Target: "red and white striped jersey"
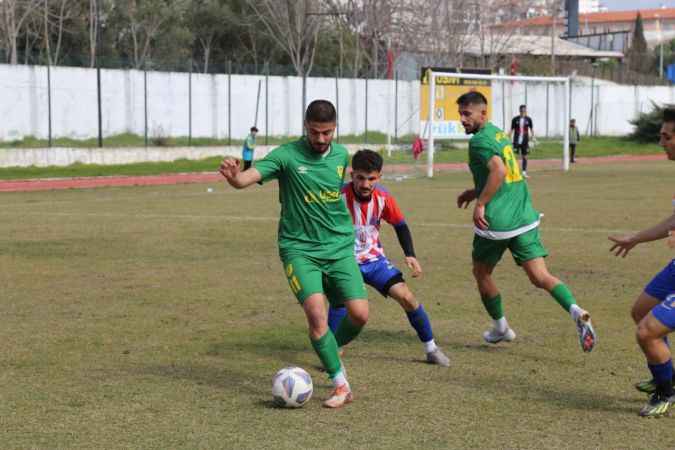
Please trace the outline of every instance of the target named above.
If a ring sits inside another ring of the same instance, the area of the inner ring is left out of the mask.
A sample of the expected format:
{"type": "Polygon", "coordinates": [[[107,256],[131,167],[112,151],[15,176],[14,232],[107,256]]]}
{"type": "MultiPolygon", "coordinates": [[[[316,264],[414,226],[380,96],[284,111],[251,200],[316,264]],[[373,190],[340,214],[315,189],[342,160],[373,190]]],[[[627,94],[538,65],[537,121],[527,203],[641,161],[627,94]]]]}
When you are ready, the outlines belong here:
{"type": "Polygon", "coordinates": [[[393,226],[400,225],[406,221],[393,196],[383,187],[377,184],[369,201],[359,201],[354,192],[352,182],[344,185],[342,189],[342,196],[352,217],[355,231],[355,254],[359,264],[373,261],[385,256],[379,237],[380,224],[382,219],[393,226]]]}

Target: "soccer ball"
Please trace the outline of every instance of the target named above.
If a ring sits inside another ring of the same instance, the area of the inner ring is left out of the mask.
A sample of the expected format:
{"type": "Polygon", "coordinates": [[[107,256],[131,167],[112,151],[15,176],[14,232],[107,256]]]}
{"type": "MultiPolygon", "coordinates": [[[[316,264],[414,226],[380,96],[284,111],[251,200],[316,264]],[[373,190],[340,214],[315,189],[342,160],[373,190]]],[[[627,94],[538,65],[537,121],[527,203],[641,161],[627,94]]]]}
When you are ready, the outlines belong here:
{"type": "Polygon", "coordinates": [[[275,405],[279,407],[296,408],[302,407],[311,398],[313,391],[313,385],[311,377],[304,369],[297,367],[285,367],[277,372],[273,379],[272,392],[275,405]]]}

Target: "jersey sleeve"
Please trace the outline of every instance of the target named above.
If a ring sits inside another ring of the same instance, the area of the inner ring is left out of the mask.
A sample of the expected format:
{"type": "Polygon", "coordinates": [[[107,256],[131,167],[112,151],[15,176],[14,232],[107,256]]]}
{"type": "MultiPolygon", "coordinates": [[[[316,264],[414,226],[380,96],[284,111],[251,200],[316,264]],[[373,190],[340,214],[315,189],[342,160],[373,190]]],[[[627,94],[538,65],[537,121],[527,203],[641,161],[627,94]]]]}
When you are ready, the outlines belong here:
{"type": "Polygon", "coordinates": [[[382,218],[388,223],[394,226],[399,225],[405,222],[405,218],[396,201],[393,196],[387,195],[385,198],[385,204],[382,213],[382,218]]]}
{"type": "Polygon", "coordinates": [[[529,116],[528,119],[528,125],[531,131],[532,129],[533,131],[533,121],[529,116]]]}
{"type": "Polygon", "coordinates": [[[284,147],[278,147],[270,152],[269,154],[262,159],[256,162],[255,167],[262,176],[260,183],[262,184],[273,179],[278,179],[280,175],[284,170],[286,166],[286,157],[287,153],[284,147]]]}
{"type": "Polygon", "coordinates": [[[517,117],[514,117],[511,122],[511,130],[517,130],[518,128],[518,121],[517,117]]]}

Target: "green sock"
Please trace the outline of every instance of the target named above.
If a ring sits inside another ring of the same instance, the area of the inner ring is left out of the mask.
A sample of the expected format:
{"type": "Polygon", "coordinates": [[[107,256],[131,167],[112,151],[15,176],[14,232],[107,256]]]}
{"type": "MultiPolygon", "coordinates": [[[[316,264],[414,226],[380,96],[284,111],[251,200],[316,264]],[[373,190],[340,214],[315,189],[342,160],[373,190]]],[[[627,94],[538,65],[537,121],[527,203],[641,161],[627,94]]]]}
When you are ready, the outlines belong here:
{"type": "Polygon", "coordinates": [[[352,341],[362,330],[363,326],[358,326],[353,323],[348,314],[341,322],[335,334],[335,338],[339,347],[341,347],[352,341]]]}
{"type": "Polygon", "coordinates": [[[335,337],[329,329],[326,334],[321,337],[317,340],[310,339],[314,349],[331,379],[335,377],[341,369],[341,362],[338,353],[338,346],[335,337]]]}
{"type": "Polygon", "coordinates": [[[576,300],[572,293],[569,289],[564,283],[560,283],[553,288],[550,293],[557,302],[569,313],[572,305],[576,304],[576,300]]]}
{"type": "Polygon", "coordinates": [[[494,298],[488,298],[481,295],[481,299],[486,310],[490,316],[494,320],[498,320],[504,317],[503,307],[502,302],[501,295],[497,294],[494,298]]]}

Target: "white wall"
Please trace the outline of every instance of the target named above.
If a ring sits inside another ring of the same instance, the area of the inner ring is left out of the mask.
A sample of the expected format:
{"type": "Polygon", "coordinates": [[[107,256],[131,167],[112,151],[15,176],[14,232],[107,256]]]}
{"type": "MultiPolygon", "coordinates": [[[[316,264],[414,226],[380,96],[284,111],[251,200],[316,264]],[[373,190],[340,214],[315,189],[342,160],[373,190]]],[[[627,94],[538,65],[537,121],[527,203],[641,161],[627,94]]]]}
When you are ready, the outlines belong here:
{"type": "MultiPolygon", "coordinates": [[[[278,136],[299,135],[302,131],[303,92],[302,78],[270,76],[266,87],[265,76],[192,74],[192,137],[227,138],[231,124],[232,138],[243,139],[254,122],[258,82],[261,86],[257,126],[261,133],[278,136]]],[[[362,79],[311,78],[307,78],[307,102],[317,98],[325,98],[337,104],[339,117],[338,130],[341,135],[364,133],[367,121],[368,130],[394,135],[415,134],[419,132],[419,81],[398,81],[398,96],[394,96],[394,82],[390,80],[369,80],[366,98],[366,81],[362,79]],[[398,106],[398,116],[394,118],[395,102],[398,106]]],[[[675,103],[675,87],[622,86],[609,84],[595,85],[593,96],[588,81],[576,80],[572,85],[571,113],[583,134],[591,130],[591,108],[595,111],[594,129],[598,135],[625,135],[633,130],[629,122],[638,112],[650,110],[652,100],[661,103],[675,103]]],[[[16,140],[26,136],[48,138],[47,68],[43,66],[0,65],[0,141],[16,140]]],[[[83,68],[53,67],[51,71],[52,137],[94,138],[98,132],[96,70],[83,68]]],[[[538,136],[560,136],[565,128],[563,113],[563,86],[527,83],[495,82],[493,86],[493,123],[508,128],[512,117],[518,113],[518,105],[526,103],[538,136]]],[[[145,129],[144,98],[144,72],[135,70],[102,70],[102,120],[104,137],[126,132],[143,136],[145,129]]],[[[186,73],[147,72],[148,132],[150,136],[188,136],[190,121],[189,88],[190,75],[186,73]]]]}

